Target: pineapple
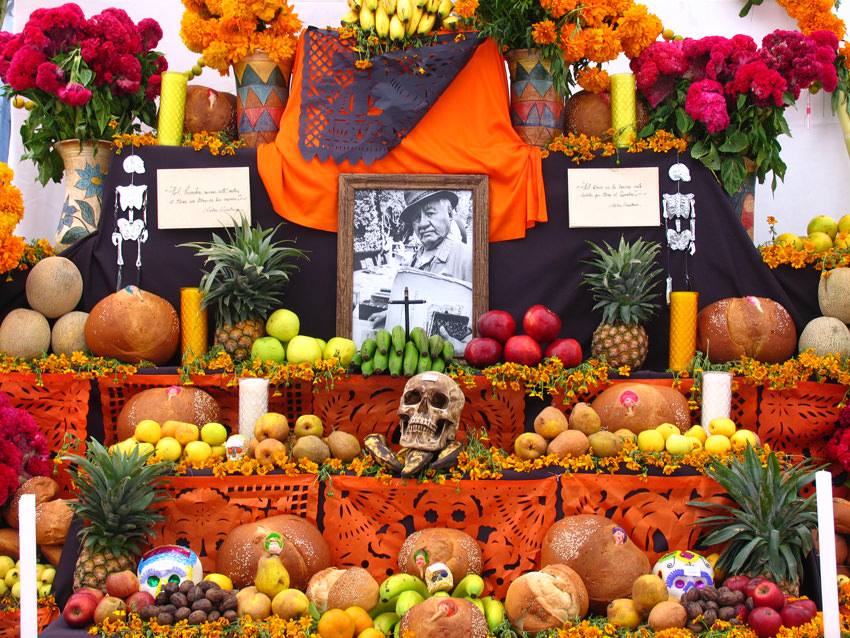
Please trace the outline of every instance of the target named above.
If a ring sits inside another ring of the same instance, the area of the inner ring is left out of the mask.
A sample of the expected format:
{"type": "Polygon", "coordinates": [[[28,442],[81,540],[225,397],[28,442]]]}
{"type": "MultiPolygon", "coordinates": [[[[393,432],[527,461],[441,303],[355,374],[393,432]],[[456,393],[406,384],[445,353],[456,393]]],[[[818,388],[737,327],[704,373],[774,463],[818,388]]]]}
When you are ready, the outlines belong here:
{"type": "Polygon", "coordinates": [[[84,524],[80,531],[81,551],[75,568],[73,584],[74,590],[86,585],[104,591],[108,574],[128,569],[135,571],[137,562],[156,523],[163,521],[163,516],[152,507],[170,498],[163,486],[171,472],[171,464],[166,462],[147,464],[148,453],[142,454],[136,446],[129,453],[114,447],[111,452],[93,438],[89,443],[84,457],[76,454],[66,455],[61,459],[72,462],[69,470],[78,499],[68,504],[84,524]]]}
{"type": "Polygon", "coordinates": [[[594,310],[601,308],[603,312],[602,321],[592,335],[592,357],[605,360],[611,367],[630,366],[633,370],[643,366],[648,350],[648,338],[645,330],[641,324],[654,315],[659,305],[653,301],[660,294],[652,291],[655,277],[663,271],[653,266],[661,246],[656,242],[646,242],[640,239],[629,245],[621,235],[619,247],[615,249],[605,242],[605,249],[588,241],[597,258],[586,262],[595,268],[595,272],[586,273],[583,282],[592,289],[595,302],[594,310]]]}
{"type": "Polygon", "coordinates": [[[813,531],[817,526],[816,495],[800,496],[800,490],[815,479],[815,470],[804,460],[792,466],[781,467],[775,453],[769,452],[764,463],[754,449],[748,445],[742,459],[735,457],[714,461],[706,467],[706,474],[718,482],[736,505],[727,505],[693,500],[687,505],[711,509],[722,512],[702,519],[696,525],[709,528],[710,532],[703,541],[706,545],[726,545],[717,562],[717,567],[725,570],[728,575],[764,576],[772,579],[786,592],[796,595],[803,573],[803,562],[814,546],[813,531]]]}
{"type": "Polygon", "coordinates": [[[223,237],[213,233],[211,242],[182,244],[181,246],[197,249],[197,255],[205,258],[204,264],[213,266],[204,272],[200,285],[203,295],[203,307],[215,306],[217,316],[215,343],[220,344],[235,361],[244,361],[250,357],[251,347],[256,339],[265,336],[265,321],[269,313],[279,305],[282,292],[289,279],[289,273],[298,267],[291,263],[292,259],[306,257],[304,252],[284,245],[292,240],[273,242],[272,237],[282,225],[270,230],[252,227],[250,222],[243,216],[232,229],[225,229],[223,237]]]}

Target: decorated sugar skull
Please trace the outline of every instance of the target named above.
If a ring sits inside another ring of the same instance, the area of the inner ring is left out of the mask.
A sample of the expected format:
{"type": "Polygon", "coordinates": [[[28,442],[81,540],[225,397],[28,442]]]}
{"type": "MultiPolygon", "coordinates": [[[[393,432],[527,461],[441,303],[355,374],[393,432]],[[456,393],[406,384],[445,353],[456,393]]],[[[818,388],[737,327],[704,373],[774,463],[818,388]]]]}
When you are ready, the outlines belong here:
{"type": "Polygon", "coordinates": [[[203,569],[199,558],[191,549],[176,545],[163,545],[154,548],[145,553],[140,560],[137,572],[140,583],[140,589],[156,596],[164,585],[169,582],[179,583],[188,580],[198,583],[203,580],[203,569]]]}
{"type": "Polygon", "coordinates": [[[429,593],[433,594],[439,591],[451,591],[454,585],[452,572],[446,564],[441,562],[437,562],[429,565],[425,569],[425,580],[429,593]]]}
{"type": "Polygon", "coordinates": [[[713,585],[713,567],[704,557],[689,551],[672,551],[659,558],[652,571],[665,582],[669,595],[681,600],[682,595],[693,587],[702,588],[713,585]]]}
{"type": "Polygon", "coordinates": [[[430,451],[442,450],[447,444],[455,438],[465,400],[464,394],[454,380],[442,373],[430,371],[413,376],[407,383],[402,394],[398,411],[401,429],[400,445],[409,448],[430,451]]]}
{"type": "Polygon", "coordinates": [[[238,461],[243,459],[247,455],[248,447],[246,437],[240,434],[234,434],[227,439],[225,445],[226,459],[232,461],[238,461]]]}

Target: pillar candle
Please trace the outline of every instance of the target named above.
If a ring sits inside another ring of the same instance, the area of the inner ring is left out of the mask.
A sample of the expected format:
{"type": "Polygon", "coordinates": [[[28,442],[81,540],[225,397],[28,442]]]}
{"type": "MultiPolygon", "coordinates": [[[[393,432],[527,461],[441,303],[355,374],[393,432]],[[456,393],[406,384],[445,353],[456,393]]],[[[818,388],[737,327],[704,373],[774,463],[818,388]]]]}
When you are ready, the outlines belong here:
{"type": "Polygon", "coordinates": [[[731,401],[732,393],[731,388],[732,374],[728,372],[703,372],[701,383],[701,424],[707,433],[710,421],[716,418],[729,418],[731,413],[731,401]]]}
{"type": "Polygon", "coordinates": [[[636,135],[636,99],[635,76],[631,73],[621,73],[610,76],[612,127],[615,131],[614,138],[615,145],[619,147],[626,147],[630,145],[632,137],[636,135]]]}
{"type": "Polygon", "coordinates": [[[675,372],[679,372],[685,369],[695,356],[696,344],[698,301],[698,292],[679,291],[670,293],[669,363],[669,369],[675,372]]]}
{"type": "Polygon", "coordinates": [[[815,476],[819,548],[819,555],[824,632],[824,638],[840,638],[841,634],[840,628],[839,605],[836,583],[837,576],[834,523],[832,474],[828,471],[817,471],[815,476]]]}
{"type": "Polygon", "coordinates": [[[34,494],[23,494],[18,503],[19,514],[19,546],[21,595],[20,596],[20,622],[21,636],[36,636],[38,632],[37,623],[37,595],[36,550],[36,506],[34,494]]]}
{"type": "Polygon", "coordinates": [[[198,288],[182,287],[180,291],[181,358],[184,365],[205,354],[208,349],[207,337],[208,333],[208,320],[207,309],[202,307],[203,292],[198,288]]]}
{"type": "Polygon", "coordinates": [[[248,443],[254,435],[254,425],[259,418],[268,411],[268,398],[269,380],[261,378],[240,378],[239,383],[239,433],[245,437],[248,443]]]}
{"type": "Polygon", "coordinates": [[[180,146],[183,136],[188,77],[185,73],[173,71],[162,72],[160,102],[158,118],[157,137],[159,145],[180,146]]]}

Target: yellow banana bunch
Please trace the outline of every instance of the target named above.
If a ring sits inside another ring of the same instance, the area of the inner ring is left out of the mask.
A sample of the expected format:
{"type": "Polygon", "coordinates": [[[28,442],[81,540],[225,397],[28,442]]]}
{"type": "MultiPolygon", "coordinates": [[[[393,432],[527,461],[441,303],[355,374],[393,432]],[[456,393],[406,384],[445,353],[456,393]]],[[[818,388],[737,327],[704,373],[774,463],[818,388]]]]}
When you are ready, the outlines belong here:
{"type": "Polygon", "coordinates": [[[394,15],[396,11],[396,0],[380,0],[380,3],[383,7],[388,16],[394,15]]]}
{"type": "Polygon", "coordinates": [[[362,0],[347,0],[347,3],[350,9],[359,12],[360,8],[361,8],[362,0]]]}
{"type": "Polygon", "coordinates": [[[386,39],[388,38],[389,34],[390,19],[382,3],[379,3],[375,13],[375,31],[379,38],[386,39]]]}
{"type": "Polygon", "coordinates": [[[442,19],[442,27],[447,30],[452,31],[458,30],[459,26],[459,20],[457,16],[449,15],[442,19]]]}
{"type": "MultiPolygon", "coordinates": [[[[452,0],[442,0],[439,4],[438,8],[436,12],[441,19],[445,20],[451,13],[454,7],[454,4],[452,0]]],[[[454,21],[457,22],[457,20],[454,21]]]]}
{"type": "Polygon", "coordinates": [[[405,27],[398,15],[394,15],[390,18],[389,27],[389,34],[392,39],[398,41],[402,40],[405,35],[405,27]]]}
{"type": "Polygon", "coordinates": [[[365,31],[375,27],[375,15],[372,10],[369,9],[365,1],[361,7],[359,15],[360,27],[365,31]]]}
{"type": "Polygon", "coordinates": [[[410,21],[406,23],[406,35],[409,37],[413,37],[417,32],[418,25],[423,14],[423,9],[415,6],[414,3],[411,16],[410,21]]]}
{"type": "Polygon", "coordinates": [[[433,28],[436,21],[436,14],[428,13],[423,13],[420,19],[417,29],[417,35],[425,35],[429,33],[433,28]]]}
{"type": "Polygon", "coordinates": [[[363,4],[368,7],[370,11],[375,12],[379,3],[379,0],[363,0],[363,4]]]}
{"type": "Polygon", "coordinates": [[[404,25],[408,24],[412,18],[413,10],[412,0],[396,0],[396,14],[404,25]]]}
{"type": "Polygon", "coordinates": [[[415,8],[423,9],[426,5],[428,0],[413,0],[413,4],[415,8]]]}
{"type": "Polygon", "coordinates": [[[359,12],[352,9],[345,13],[341,18],[341,26],[347,26],[354,25],[359,23],[359,12]]]}
{"type": "Polygon", "coordinates": [[[442,0],[427,0],[425,5],[425,9],[428,13],[435,14],[437,13],[439,7],[442,0]]]}

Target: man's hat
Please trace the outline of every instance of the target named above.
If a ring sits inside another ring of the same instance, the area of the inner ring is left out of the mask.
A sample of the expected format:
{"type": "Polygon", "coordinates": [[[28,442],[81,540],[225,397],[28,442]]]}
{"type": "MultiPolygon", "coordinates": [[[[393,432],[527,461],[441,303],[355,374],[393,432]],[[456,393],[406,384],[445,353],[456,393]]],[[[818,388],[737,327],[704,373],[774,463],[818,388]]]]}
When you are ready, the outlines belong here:
{"type": "Polygon", "coordinates": [[[411,222],[411,217],[418,207],[428,200],[439,198],[446,198],[450,200],[454,209],[458,205],[458,198],[456,193],[446,190],[407,190],[404,192],[405,206],[400,215],[400,221],[407,223],[411,222]]]}

